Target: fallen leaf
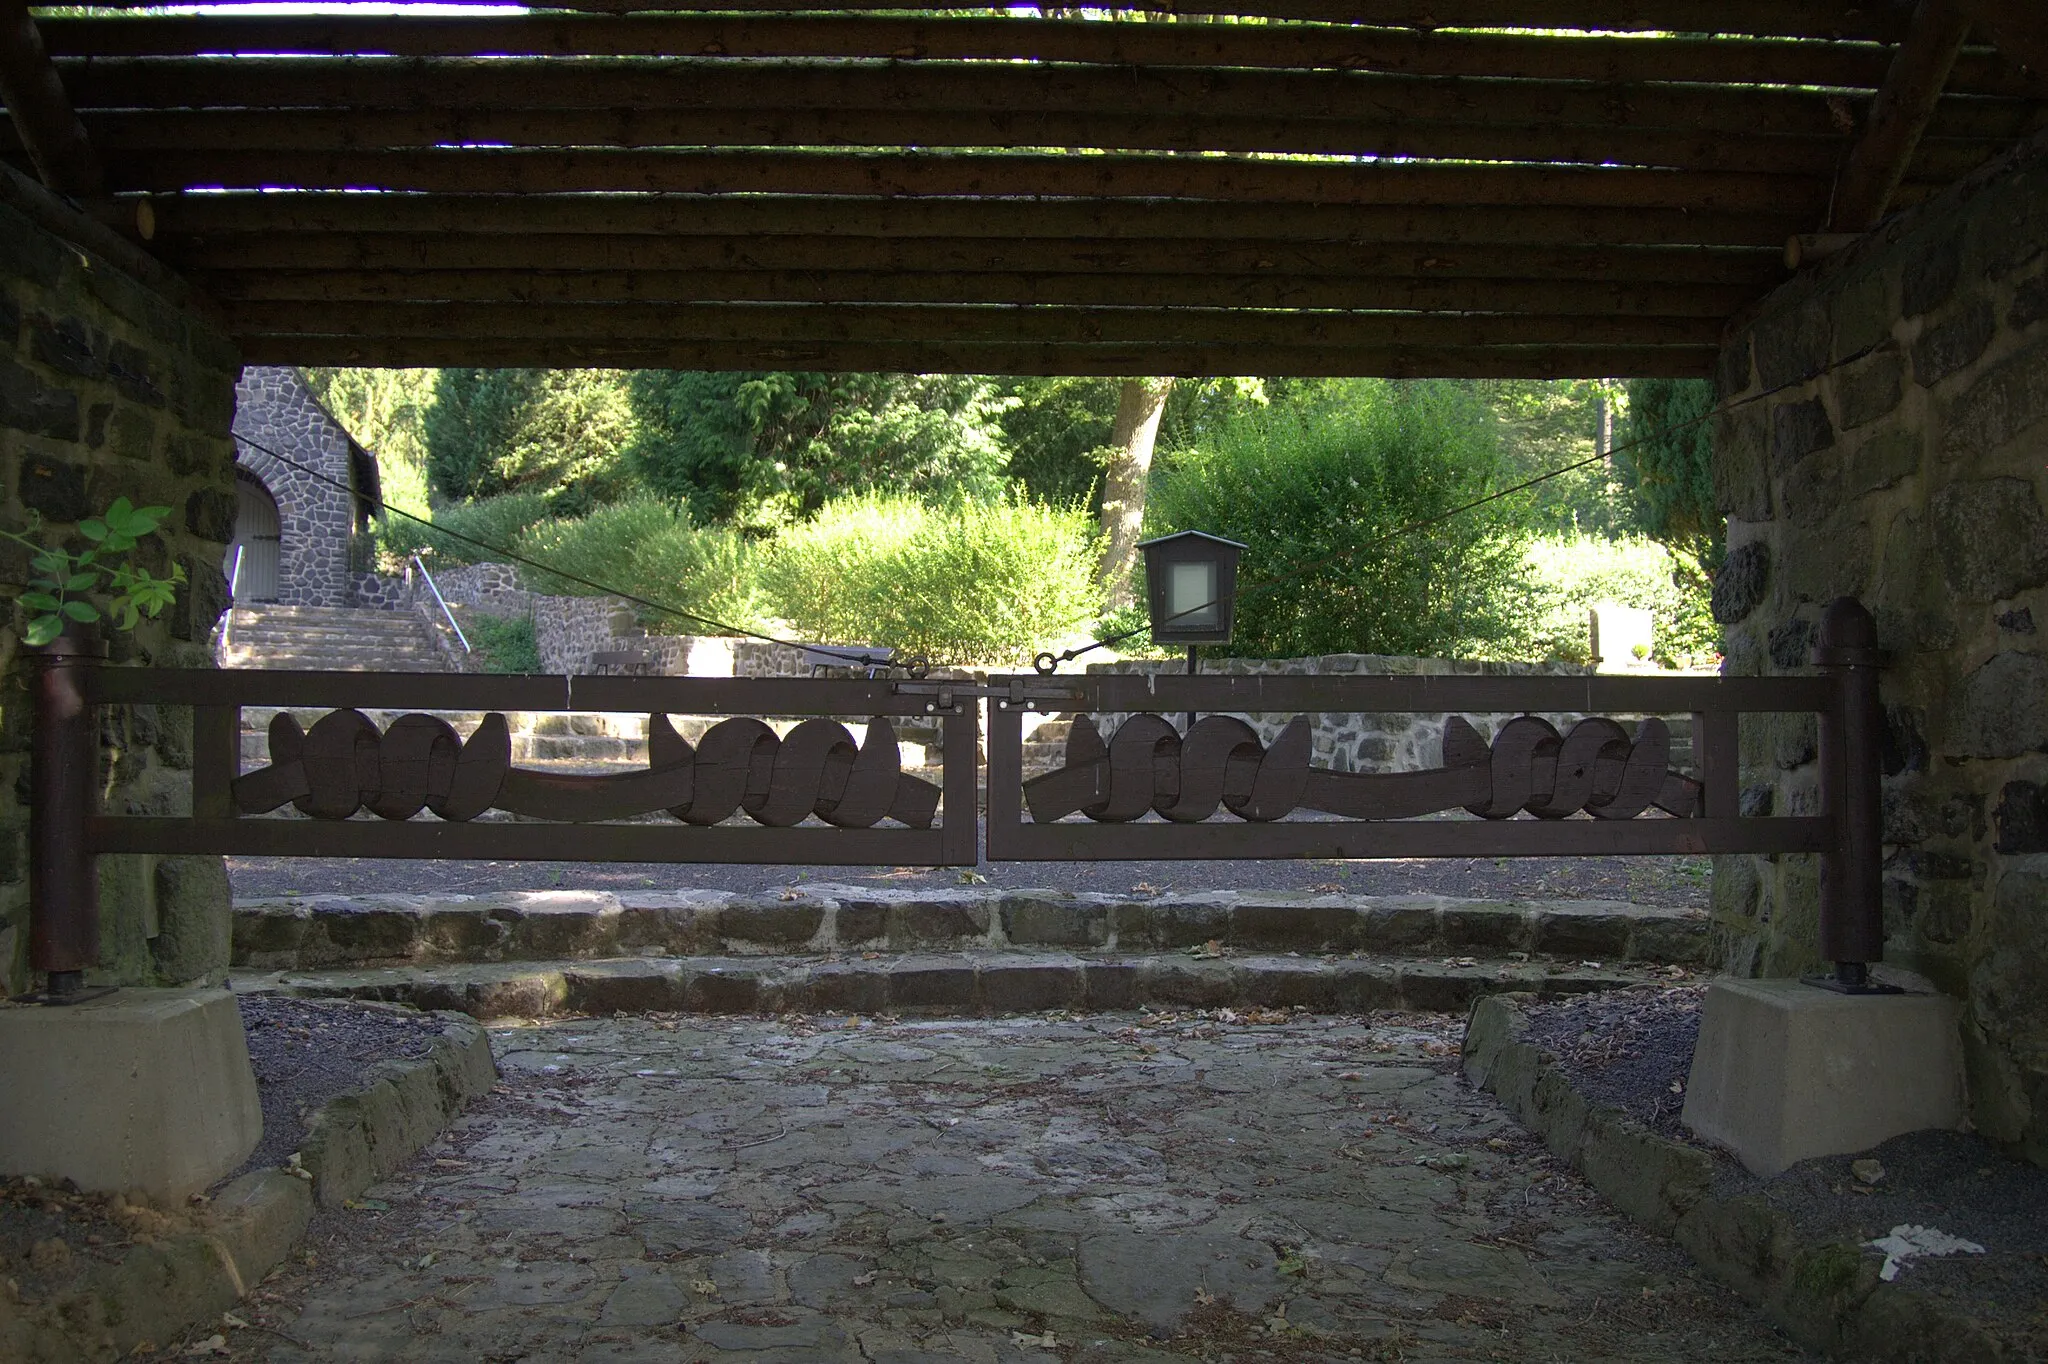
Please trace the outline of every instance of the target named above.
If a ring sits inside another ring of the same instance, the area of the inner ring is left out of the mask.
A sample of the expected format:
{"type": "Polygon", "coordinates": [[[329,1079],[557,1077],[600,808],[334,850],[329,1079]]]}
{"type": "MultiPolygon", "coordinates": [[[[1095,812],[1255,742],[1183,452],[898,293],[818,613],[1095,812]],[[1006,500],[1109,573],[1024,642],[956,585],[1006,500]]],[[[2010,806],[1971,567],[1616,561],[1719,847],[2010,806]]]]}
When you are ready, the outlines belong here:
{"type": "Polygon", "coordinates": [[[224,1313],[221,1319],[223,1326],[235,1329],[250,1329],[250,1323],[232,1313],[224,1313]]]}
{"type": "Polygon", "coordinates": [[[1151,883],[1142,881],[1132,886],[1132,894],[1159,894],[1162,888],[1151,883]]]}
{"type": "Polygon", "coordinates": [[[345,1200],[344,1205],[345,1209],[354,1210],[381,1211],[389,1210],[389,1204],[381,1200],[375,1199],[362,1199],[358,1200],[345,1200]]]}
{"type": "Polygon", "coordinates": [[[1050,1350],[1057,1348],[1059,1343],[1053,1331],[1048,1330],[1040,1336],[1018,1331],[1012,1331],[1013,1344],[1025,1346],[1034,1346],[1050,1350]]]}
{"type": "Polygon", "coordinates": [[[804,898],[804,891],[792,887],[784,889],[779,897],[782,902],[789,902],[804,898]]]}
{"type": "Polygon", "coordinates": [[[852,1281],[853,1285],[857,1287],[868,1287],[874,1284],[878,1275],[878,1271],[870,1271],[863,1274],[855,1276],[852,1281]]]}
{"type": "Polygon", "coordinates": [[[225,1337],[219,1333],[186,1347],[183,1352],[188,1358],[206,1355],[225,1355],[230,1353],[225,1337]]]}
{"type": "Polygon", "coordinates": [[[1197,1288],[1194,1295],[1194,1300],[1197,1305],[1202,1306],[1212,1305],[1218,1300],[1205,1288],[1197,1288]]]}
{"type": "Polygon", "coordinates": [[[987,876],[971,869],[963,869],[958,876],[958,883],[963,885],[972,884],[985,884],[988,880],[987,876]]]}
{"type": "Polygon", "coordinates": [[[691,1282],[692,1291],[702,1296],[716,1296],[719,1290],[715,1282],[707,1279],[698,1279],[691,1282]]]}
{"type": "Polygon", "coordinates": [[[1873,1158],[1865,1158],[1852,1162],[1850,1168],[1852,1175],[1864,1185],[1875,1185],[1886,1177],[1887,1172],[1881,1162],[1873,1158]]]}

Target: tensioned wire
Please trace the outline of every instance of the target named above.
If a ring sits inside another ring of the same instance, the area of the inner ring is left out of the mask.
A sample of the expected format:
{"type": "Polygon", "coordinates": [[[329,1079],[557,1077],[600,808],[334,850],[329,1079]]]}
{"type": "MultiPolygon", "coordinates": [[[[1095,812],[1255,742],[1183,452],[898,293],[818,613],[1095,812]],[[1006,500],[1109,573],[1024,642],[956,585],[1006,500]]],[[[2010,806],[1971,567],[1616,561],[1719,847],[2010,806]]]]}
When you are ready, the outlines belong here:
{"type": "MultiPolygon", "coordinates": [[[[1666,426],[1446,510],[1399,526],[1377,537],[1321,556],[1295,561],[1273,577],[1236,588],[1237,598],[1262,595],[1353,555],[1375,548],[1638,447],[1697,428],[1725,413],[1803,386],[1862,357],[1861,352],[1824,365],[1798,378],[1720,406],[1700,416],[1666,426]]],[[[719,632],[837,658],[849,666],[876,667],[892,664],[892,658],[845,648],[790,641],[573,574],[507,548],[438,525],[429,519],[394,506],[380,496],[370,499],[379,509],[429,528],[434,534],[478,548],[500,558],[627,601],[660,614],[712,627],[719,632]]],[[[1060,664],[1149,631],[1154,626],[1209,610],[1220,602],[1215,598],[1156,621],[1139,625],[1054,654],[1039,653],[1033,665],[1040,674],[1052,674],[1060,664]]],[[[358,490],[246,436],[235,434],[234,439],[328,485],[358,496],[358,490]]]]}

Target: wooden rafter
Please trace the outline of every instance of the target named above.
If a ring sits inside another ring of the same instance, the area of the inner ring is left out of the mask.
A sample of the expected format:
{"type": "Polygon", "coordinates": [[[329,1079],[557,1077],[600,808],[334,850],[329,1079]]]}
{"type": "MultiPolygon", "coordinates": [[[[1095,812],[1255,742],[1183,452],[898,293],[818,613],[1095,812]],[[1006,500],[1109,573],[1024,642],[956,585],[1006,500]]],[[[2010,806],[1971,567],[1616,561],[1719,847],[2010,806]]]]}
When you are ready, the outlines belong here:
{"type": "Polygon", "coordinates": [[[1907,35],[1895,55],[1885,81],[1872,106],[1870,118],[1839,179],[1827,223],[1828,232],[1865,232],[1881,219],[1937,109],[1947,77],[1968,35],[1970,20],[1955,0],[1918,0],[1907,35]]]}
{"type": "Polygon", "coordinates": [[[0,99],[4,99],[19,139],[45,185],[73,197],[97,196],[104,184],[99,162],[45,47],[25,0],[0,0],[0,99]]]}
{"type": "Polygon", "coordinates": [[[2040,5],[2008,0],[1956,0],[1982,37],[1987,37],[2009,59],[2026,67],[2037,81],[2048,81],[2048,10],[2040,5]]]}

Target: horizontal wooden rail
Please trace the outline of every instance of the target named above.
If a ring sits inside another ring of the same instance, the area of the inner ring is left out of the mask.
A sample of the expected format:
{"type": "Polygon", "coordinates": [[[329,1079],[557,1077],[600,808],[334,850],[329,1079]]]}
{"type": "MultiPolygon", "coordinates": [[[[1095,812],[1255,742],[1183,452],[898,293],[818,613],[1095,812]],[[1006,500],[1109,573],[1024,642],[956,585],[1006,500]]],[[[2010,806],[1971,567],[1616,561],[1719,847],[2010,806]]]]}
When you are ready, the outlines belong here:
{"type": "MultiPolygon", "coordinates": [[[[1208,14],[1409,28],[1425,31],[1465,28],[1506,28],[1730,34],[1897,42],[1906,28],[1903,13],[1873,3],[1847,7],[1837,0],[1233,0],[1209,6],[1208,14]]],[[[597,13],[667,12],[779,12],[807,8],[790,0],[565,0],[556,8],[597,13]]],[[[917,9],[903,0],[852,0],[834,7],[847,12],[885,12],[917,9]]],[[[1184,17],[1181,0],[1137,0],[1127,8],[1184,17]]],[[[108,9],[155,6],[160,0],[105,0],[108,9]]],[[[456,0],[460,3],[495,4],[499,0],[456,0]]]]}
{"type": "Polygon", "coordinates": [[[440,193],[578,193],[768,194],[868,198],[974,197],[1208,200],[1265,204],[1470,207],[1492,205],[1796,214],[1825,208],[1825,187],[1801,176],[1617,168],[1512,166],[1500,167],[1141,155],[879,153],[767,150],[549,149],[473,147],[370,151],[167,151],[114,158],[108,168],[115,189],[169,192],[187,187],[343,189],[381,188],[440,193]]]}
{"type": "Polygon", "coordinates": [[[246,301],[329,303],[436,301],[536,304],[600,302],[982,303],[1132,307],[1303,308],[1708,318],[1720,323],[1757,296],[1758,288],[1709,284],[1632,284],[1553,280],[1368,278],[1311,275],[1259,276],[1074,273],[742,270],[656,271],[437,270],[385,273],[333,270],[210,272],[200,278],[210,294],[227,304],[246,301]]]}
{"type": "Polygon", "coordinates": [[[1816,853],[1836,846],[1833,820],[1805,817],[1764,819],[1644,819],[1633,821],[1491,821],[1460,819],[1401,821],[1294,820],[1253,824],[1219,820],[1197,824],[1104,825],[1077,822],[988,828],[988,856],[992,861],[1201,860],[1434,857],[1676,855],[1739,852],[1816,853]]]}
{"type": "MultiPolygon", "coordinates": [[[[948,19],[829,15],[592,17],[555,15],[385,16],[215,14],[45,19],[40,25],[54,57],[189,56],[226,52],[457,57],[564,54],[675,57],[1037,61],[1159,66],[1316,68],[1597,81],[1802,85],[1875,90],[1884,80],[1889,55],[1883,45],[1663,37],[1654,41],[1598,35],[1474,34],[1347,26],[1105,23],[1015,16],[948,19]]],[[[1983,50],[1969,54],[1951,87],[1958,93],[2029,94],[2031,82],[2019,71],[1983,50]]]]}
{"type": "Polygon", "coordinates": [[[1546,345],[1483,348],[1380,347],[1354,350],[1325,346],[1217,345],[1010,345],[916,341],[749,344],[704,341],[653,345],[569,341],[545,336],[494,340],[472,337],[396,338],[373,334],[339,336],[239,333],[235,338],[248,364],[537,367],[661,368],[715,371],[790,370],[1097,376],[1286,374],[1300,376],[1417,378],[1440,377],[1489,378],[1710,377],[1720,349],[1714,346],[1623,347],[1546,345]]]}

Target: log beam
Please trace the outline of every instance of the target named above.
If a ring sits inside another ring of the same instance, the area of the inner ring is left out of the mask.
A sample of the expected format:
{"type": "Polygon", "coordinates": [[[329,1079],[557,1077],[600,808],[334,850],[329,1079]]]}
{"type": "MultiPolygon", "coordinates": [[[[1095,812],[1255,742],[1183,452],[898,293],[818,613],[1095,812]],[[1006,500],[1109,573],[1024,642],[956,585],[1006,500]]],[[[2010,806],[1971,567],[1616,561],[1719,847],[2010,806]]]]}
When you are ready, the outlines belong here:
{"type": "Polygon", "coordinates": [[[2016,3],[2012,0],[1955,0],[1982,37],[1988,37],[2005,56],[2028,69],[2037,82],[2048,81],[2048,11],[2039,4],[2016,3]]]}
{"type": "Polygon", "coordinates": [[[44,183],[61,194],[81,198],[99,195],[104,182],[100,164],[47,51],[25,0],[0,0],[0,91],[22,144],[44,183]]]}
{"type": "Polygon", "coordinates": [[[433,270],[881,270],[901,272],[1003,272],[1227,274],[1282,278],[1297,276],[1566,279],[1599,282],[1714,283],[1768,288],[1782,281],[1782,240],[1765,248],[1489,247],[1420,243],[1396,247],[1246,239],[1180,240],[1161,239],[1020,241],[985,238],[704,237],[429,234],[256,236],[159,243],[158,248],[174,265],[197,271],[341,269],[362,272],[433,270]]]}
{"type": "Polygon", "coordinates": [[[1529,346],[1712,346],[1721,332],[1722,319],[1597,316],[1448,315],[1196,309],[910,305],[720,304],[510,304],[368,303],[345,305],[245,302],[227,305],[231,331],[252,334],[554,340],[623,346],[677,342],[768,344],[956,343],[1002,345],[1328,346],[1345,350],[1411,345],[1427,349],[1529,346]]]}
{"type": "MultiPolygon", "coordinates": [[[[1896,42],[1905,25],[1888,7],[1877,4],[1845,4],[1838,0],[1231,0],[1218,2],[1209,11],[1226,15],[1417,29],[1502,28],[1738,34],[1896,42]]],[[[641,12],[714,13],[785,11],[791,0],[565,0],[554,8],[608,14],[641,12]]],[[[1136,0],[1126,8],[1188,18],[1182,0],[1136,0]]],[[[905,0],[848,0],[834,8],[854,12],[902,10],[905,0]]],[[[142,8],[156,6],[161,0],[103,0],[108,8],[142,8]]],[[[499,0],[469,0],[481,4],[499,0]]]]}
{"type": "MultiPolygon", "coordinates": [[[[840,59],[1042,61],[1164,66],[1362,70],[1425,76],[1484,76],[1632,84],[1647,81],[1879,88],[1889,56],[1881,45],[1664,37],[1652,42],[1608,36],[1445,33],[1329,25],[1116,24],[1018,17],[950,19],[766,15],[754,17],[501,15],[479,16],[242,16],[216,14],[43,19],[44,39],[55,56],[187,56],[234,51],[339,56],[366,54],[425,57],[524,55],[840,59]]],[[[1965,93],[2026,98],[2040,86],[1986,51],[1961,61],[1951,87],[1965,93]]]]}
{"type": "MultiPolygon", "coordinates": [[[[1297,205],[1280,214],[1259,203],[1187,203],[1169,200],[1022,200],[834,198],[789,196],[601,195],[380,195],[278,192],[168,196],[152,199],[156,237],[163,241],[259,236],[453,233],[475,237],[541,233],[614,237],[765,236],[923,237],[1117,240],[1135,238],[1197,241],[1258,236],[1268,240],[1354,243],[1682,245],[1778,247],[1805,223],[1795,214],[1692,212],[1676,209],[1297,205]]],[[[119,199],[107,211],[118,224],[134,219],[134,201],[119,199]]]]}
{"type": "MultiPolygon", "coordinates": [[[[1086,67],[1021,64],[730,63],[700,59],[525,58],[455,59],[201,57],[62,59],[56,63],[78,109],[520,110],[629,110],[637,114],[694,110],[926,113],[942,120],[975,115],[1027,122],[1042,116],[1083,115],[1117,124],[1137,116],[1270,118],[1277,110],[1296,121],[1439,123],[1502,127],[1582,127],[1632,132],[1652,130],[1837,139],[1840,96],[1790,89],[1645,84],[1623,88],[1580,82],[1464,80],[1363,72],[1129,68],[1112,79],[1086,67]]],[[[1990,99],[1943,111],[1938,125],[1946,135],[2001,136],[2024,110],[1990,99]]]]}
{"type": "Polygon", "coordinates": [[[426,301],[521,304],[629,302],[666,303],[968,303],[1130,307],[1376,310],[1571,315],[1623,315],[1725,319],[1756,298],[1767,285],[1631,284],[1586,280],[1364,278],[1306,275],[1271,278],[1210,274],[991,273],[828,270],[699,271],[439,270],[379,273],[344,271],[224,271],[199,280],[217,298],[234,301],[333,304],[426,301]]]}
{"type": "Polygon", "coordinates": [[[520,339],[344,337],[243,333],[236,336],[248,364],[438,367],[442,366],[652,368],[703,370],[788,370],[1113,376],[1136,375],[1224,376],[1255,373],[1266,375],[1513,378],[1709,377],[1719,350],[1715,347],[1512,347],[1433,350],[1411,346],[1347,350],[1324,346],[1021,346],[868,342],[757,346],[678,341],[639,347],[569,342],[551,338],[520,339]]]}
{"type": "Polygon", "coordinates": [[[1908,33],[1895,54],[1885,82],[1872,106],[1870,118],[1838,181],[1826,228],[1829,233],[1864,232],[1880,222],[1934,115],[1950,71],[1969,32],[1970,20],[1954,0],[1920,0],[1914,11],[1908,33]]]}
{"type": "Polygon", "coordinates": [[[1808,219],[1822,211],[1825,186],[1815,177],[1584,167],[1487,167],[1171,156],[710,150],[437,148],[381,151],[174,151],[109,158],[108,175],[114,190],[172,194],[188,187],[224,188],[385,189],[437,194],[510,193],[530,195],[572,193],[821,195],[874,197],[1141,198],[1295,205],[1420,206],[1528,206],[1770,213],[1808,219]]]}

